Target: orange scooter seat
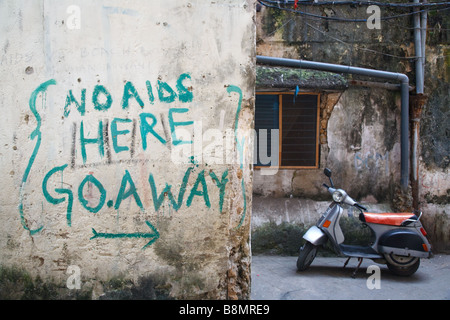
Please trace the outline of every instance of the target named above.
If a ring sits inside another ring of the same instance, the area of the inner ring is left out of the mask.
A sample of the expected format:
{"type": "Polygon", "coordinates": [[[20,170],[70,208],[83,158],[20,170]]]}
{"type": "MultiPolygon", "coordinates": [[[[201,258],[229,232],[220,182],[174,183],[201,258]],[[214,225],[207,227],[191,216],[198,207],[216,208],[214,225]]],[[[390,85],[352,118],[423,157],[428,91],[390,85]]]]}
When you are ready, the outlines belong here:
{"type": "Polygon", "coordinates": [[[367,223],[381,224],[388,225],[401,226],[403,222],[407,219],[411,219],[416,220],[417,218],[414,213],[371,213],[365,212],[361,214],[363,214],[364,220],[367,223]]]}

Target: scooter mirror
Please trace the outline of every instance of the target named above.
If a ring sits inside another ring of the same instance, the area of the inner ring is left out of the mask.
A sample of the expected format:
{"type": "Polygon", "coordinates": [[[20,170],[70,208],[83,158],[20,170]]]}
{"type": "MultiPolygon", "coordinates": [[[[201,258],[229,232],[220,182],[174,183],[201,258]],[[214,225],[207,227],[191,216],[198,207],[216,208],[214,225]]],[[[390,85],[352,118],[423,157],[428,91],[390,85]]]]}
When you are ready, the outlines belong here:
{"type": "Polygon", "coordinates": [[[324,170],[324,174],[328,177],[330,178],[332,173],[330,169],[326,168],[324,170]]]}

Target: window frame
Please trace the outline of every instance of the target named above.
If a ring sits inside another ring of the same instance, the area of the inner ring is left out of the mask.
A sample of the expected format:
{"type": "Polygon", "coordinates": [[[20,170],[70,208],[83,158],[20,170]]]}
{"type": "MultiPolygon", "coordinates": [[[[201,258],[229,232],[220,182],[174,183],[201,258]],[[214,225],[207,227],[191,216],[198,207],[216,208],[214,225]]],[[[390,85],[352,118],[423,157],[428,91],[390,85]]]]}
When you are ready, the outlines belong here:
{"type": "MultiPolygon", "coordinates": [[[[283,169],[319,169],[319,155],[320,145],[319,141],[320,123],[320,93],[314,92],[298,92],[296,96],[305,95],[313,95],[317,96],[317,106],[316,125],[315,148],[315,162],[314,166],[285,166],[281,165],[282,148],[282,136],[283,136],[282,132],[283,128],[282,123],[282,115],[283,105],[282,101],[283,95],[293,95],[296,93],[292,91],[279,92],[275,91],[256,91],[255,95],[278,95],[279,111],[279,147],[278,162],[280,165],[276,166],[259,166],[255,165],[254,169],[274,168],[283,169]]],[[[256,98],[255,100],[255,113],[256,111],[256,98]]]]}

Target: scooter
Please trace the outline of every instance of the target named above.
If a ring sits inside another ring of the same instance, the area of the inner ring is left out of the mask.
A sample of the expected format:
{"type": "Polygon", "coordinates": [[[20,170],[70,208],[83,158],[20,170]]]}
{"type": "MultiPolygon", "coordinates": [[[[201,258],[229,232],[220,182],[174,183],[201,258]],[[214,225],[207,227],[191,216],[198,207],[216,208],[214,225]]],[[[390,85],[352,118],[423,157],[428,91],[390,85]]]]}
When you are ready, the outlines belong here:
{"type": "Polygon", "coordinates": [[[318,249],[329,241],[337,254],[348,258],[344,265],[344,268],[352,257],[358,258],[359,263],[351,276],[355,276],[364,258],[370,259],[377,263],[385,264],[392,273],[401,276],[409,276],[415,273],[419,267],[421,258],[431,258],[431,246],[426,237],[427,233],[420,222],[421,212],[418,218],[415,213],[369,213],[366,208],[351,198],[344,190],[335,188],[331,176],[331,171],[327,167],[323,172],[329,179],[331,186],[322,184],[332,195],[333,201],[320,218],[315,226],[310,227],[303,237],[306,241],[300,249],[297,265],[298,271],[304,271],[310,266],[316,256],[318,249]],[[372,235],[371,243],[364,246],[343,244],[344,236],[339,223],[345,206],[352,206],[359,210],[359,219],[362,223],[370,228],[372,235]]]}

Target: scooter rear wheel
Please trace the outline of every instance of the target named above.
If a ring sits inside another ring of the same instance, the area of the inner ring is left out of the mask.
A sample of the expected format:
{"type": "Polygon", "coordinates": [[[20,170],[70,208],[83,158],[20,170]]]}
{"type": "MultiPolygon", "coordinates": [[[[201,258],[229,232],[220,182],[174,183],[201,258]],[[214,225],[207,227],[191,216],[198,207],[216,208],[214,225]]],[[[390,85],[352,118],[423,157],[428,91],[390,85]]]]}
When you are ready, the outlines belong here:
{"type": "Polygon", "coordinates": [[[316,246],[309,242],[306,242],[303,247],[301,247],[299,255],[297,262],[297,270],[299,271],[303,271],[307,269],[315,258],[317,253],[317,246],[316,246]]]}
{"type": "Polygon", "coordinates": [[[420,264],[420,258],[416,257],[409,257],[397,255],[390,253],[392,254],[385,254],[386,262],[389,269],[393,274],[400,276],[410,276],[415,273],[418,269],[420,264]]]}

